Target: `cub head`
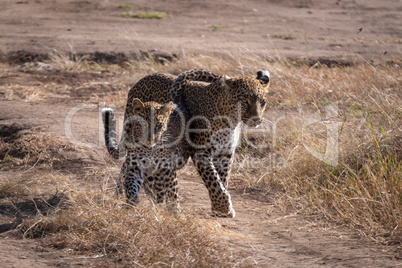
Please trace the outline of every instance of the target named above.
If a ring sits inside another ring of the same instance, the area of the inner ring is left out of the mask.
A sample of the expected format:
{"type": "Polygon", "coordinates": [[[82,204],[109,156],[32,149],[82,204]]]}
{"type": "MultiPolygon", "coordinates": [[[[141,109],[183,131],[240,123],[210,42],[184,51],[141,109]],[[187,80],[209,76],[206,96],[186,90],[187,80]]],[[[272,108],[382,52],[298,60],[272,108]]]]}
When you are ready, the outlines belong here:
{"type": "Polygon", "coordinates": [[[254,78],[243,76],[231,78],[227,76],[222,78],[222,84],[231,91],[233,96],[240,107],[240,111],[242,121],[251,127],[256,127],[262,122],[263,118],[263,113],[266,107],[266,97],[268,92],[268,88],[270,83],[270,75],[268,71],[261,69],[257,71],[257,76],[258,77],[254,78]]]}
{"type": "Polygon", "coordinates": [[[134,144],[129,144],[136,147],[141,146],[151,147],[160,141],[163,134],[166,130],[169,122],[170,116],[175,109],[175,106],[172,101],[166,104],[161,104],[152,101],[143,103],[142,101],[136,98],[132,101],[130,117],[126,119],[124,128],[126,135],[126,141],[134,144]]]}

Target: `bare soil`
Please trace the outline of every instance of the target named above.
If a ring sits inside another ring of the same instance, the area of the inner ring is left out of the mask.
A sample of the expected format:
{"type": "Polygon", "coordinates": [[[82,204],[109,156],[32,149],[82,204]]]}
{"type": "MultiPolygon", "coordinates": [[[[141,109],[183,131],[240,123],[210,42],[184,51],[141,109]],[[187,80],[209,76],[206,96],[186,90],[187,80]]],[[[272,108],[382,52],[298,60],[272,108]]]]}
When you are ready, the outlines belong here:
{"type": "Polygon", "coordinates": [[[346,62],[366,60],[392,59],[401,56],[402,25],[399,19],[402,8],[400,0],[379,1],[373,0],[336,0],[330,1],[308,0],[299,1],[293,0],[282,1],[278,0],[260,1],[247,0],[235,1],[212,0],[202,1],[127,1],[132,5],[130,9],[117,8],[123,2],[115,1],[30,1],[3,0],[0,12],[0,48],[3,58],[13,61],[32,61],[46,58],[46,53],[58,53],[83,55],[99,52],[97,56],[104,60],[118,61],[127,57],[140,57],[142,52],[155,51],[178,55],[188,53],[221,54],[231,57],[247,53],[260,55],[268,59],[299,58],[346,62]],[[169,15],[163,19],[138,19],[121,16],[127,13],[136,11],[163,12],[169,15]],[[113,53],[109,57],[101,53],[113,53]]]}
{"type": "MultiPolygon", "coordinates": [[[[356,61],[376,61],[391,60],[401,56],[402,24],[400,20],[402,4],[399,0],[380,1],[346,0],[320,1],[278,1],[219,1],[131,1],[131,11],[165,12],[170,16],[163,19],[138,19],[122,17],[128,10],[118,9],[119,1],[27,1],[3,0],[0,12],[0,58],[12,64],[48,60],[54,52],[73,57],[92,57],[109,62],[140,58],[148,52],[159,52],[168,60],[191,53],[216,54],[231,57],[250,54],[259,55],[267,59],[280,59],[291,58],[312,59],[330,63],[352,63],[356,61]]],[[[402,267],[401,261],[385,247],[378,246],[342,231],[323,228],[319,214],[308,217],[278,211],[270,200],[258,192],[248,192],[232,189],[231,193],[236,213],[235,219],[215,219],[220,224],[245,236],[241,239],[225,238],[224,242],[231,252],[243,251],[249,257],[244,263],[266,267],[402,267]]],[[[18,100],[8,100],[0,94],[0,125],[27,128],[39,127],[43,131],[65,139],[73,139],[79,144],[77,152],[67,155],[70,161],[57,167],[57,171],[78,176],[86,172],[107,168],[117,175],[119,171],[119,163],[111,160],[104,147],[99,106],[77,106],[89,102],[91,95],[109,95],[113,89],[106,86],[90,91],[78,86],[92,82],[107,82],[111,77],[107,74],[40,72],[20,72],[13,70],[18,74],[0,76],[0,85],[18,84],[31,86],[34,81],[73,85],[75,89],[64,92],[64,97],[48,97],[42,101],[30,103],[18,100]],[[71,134],[66,128],[66,118],[75,110],[71,134]]],[[[0,267],[75,267],[96,264],[96,257],[71,255],[67,252],[42,247],[38,241],[15,238],[13,231],[19,220],[8,213],[0,206],[0,267]]],[[[184,209],[195,210],[208,215],[210,208],[208,194],[201,180],[191,166],[179,173],[181,205],[184,209]]],[[[0,179],[15,175],[18,171],[10,171],[0,173],[0,179]]],[[[123,109],[117,109],[117,114],[122,114],[123,109]]]]}

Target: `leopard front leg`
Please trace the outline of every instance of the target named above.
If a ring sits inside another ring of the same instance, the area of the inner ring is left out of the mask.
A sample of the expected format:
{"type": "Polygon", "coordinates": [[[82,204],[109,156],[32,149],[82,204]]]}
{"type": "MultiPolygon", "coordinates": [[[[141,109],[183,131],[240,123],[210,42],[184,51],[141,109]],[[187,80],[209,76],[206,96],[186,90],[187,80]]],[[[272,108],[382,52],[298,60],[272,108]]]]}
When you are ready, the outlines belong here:
{"type": "Polygon", "coordinates": [[[221,155],[214,156],[213,159],[213,163],[223,184],[225,188],[228,188],[229,180],[231,170],[232,162],[233,164],[232,154],[219,154],[221,155]]]}
{"type": "Polygon", "coordinates": [[[212,211],[217,212],[218,216],[229,217],[235,217],[235,211],[233,208],[230,195],[225,186],[226,182],[222,180],[214,164],[211,156],[207,153],[198,153],[193,156],[193,161],[208,190],[212,205],[212,211]]]}
{"type": "Polygon", "coordinates": [[[165,177],[165,186],[164,184],[165,192],[165,196],[168,210],[175,210],[179,208],[178,197],[178,183],[176,175],[176,170],[171,170],[169,176],[165,177]]]}
{"type": "Polygon", "coordinates": [[[130,160],[128,156],[125,163],[126,167],[126,171],[125,175],[126,175],[124,182],[124,186],[127,200],[127,204],[128,203],[132,205],[135,205],[139,203],[139,193],[143,183],[143,173],[140,168],[140,167],[137,162],[137,161],[130,160]]]}

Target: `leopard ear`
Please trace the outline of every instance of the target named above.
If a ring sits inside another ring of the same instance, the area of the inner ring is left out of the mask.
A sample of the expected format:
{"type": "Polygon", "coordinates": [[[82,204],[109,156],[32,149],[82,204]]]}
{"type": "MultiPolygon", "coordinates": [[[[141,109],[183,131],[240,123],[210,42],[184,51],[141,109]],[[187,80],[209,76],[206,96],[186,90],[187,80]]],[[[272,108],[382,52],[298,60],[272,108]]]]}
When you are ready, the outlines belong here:
{"type": "Polygon", "coordinates": [[[161,109],[162,112],[166,114],[170,114],[176,107],[175,103],[174,105],[172,101],[171,101],[169,102],[164,105],[163,106],[161,109]]]}
{"type": "Polygon", "coordinates": [[[234,87],[234,84],[232,78],[226,75],[222,77],[221,80],[222,85],[227,87],[232,88],[234,87]]]}
{"type": "Polygon", "coordinates": [[[143,102],[137,98],[135,98],[132,102],[132,111],[134,114],[138,114],[142,112],[144,109],[145,108],[143,102]]]}
{"type": "Polygon", "coordinates": [[[259,69],[257,72],[257,76],[256,79],[258,79],[263,86],[268,86],[270,81],[270,74],[267,70],[263,69],[259,69]]]}

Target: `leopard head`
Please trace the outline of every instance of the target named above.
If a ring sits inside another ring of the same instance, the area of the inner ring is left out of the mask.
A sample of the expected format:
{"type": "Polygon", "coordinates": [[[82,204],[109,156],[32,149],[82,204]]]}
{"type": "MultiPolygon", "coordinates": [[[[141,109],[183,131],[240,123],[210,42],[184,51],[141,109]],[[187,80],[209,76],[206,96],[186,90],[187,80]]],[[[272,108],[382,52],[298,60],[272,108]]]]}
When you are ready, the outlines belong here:
{"type": "Polygon", "coordinates": [[[175,110],[175,106],[172,101],[166,104],[161,104],[152,101],[143,103],[142,101],[137,98],[132,101],[131,110],[131,116],[127,118],[125,124],[126,140],[133,146],[142,146],[151,147],[160,141],[163,134],[167,129],[171,113],[175,110]]]}
{"type": "Polygon", "coordinates": [[[227,76],[222,78],[222,83],[225,87],[229,89],[232,95],[240,108],[239,111],[241,119],[246,124],[251,127],[256,127],[262,122],[263,118],[263,113],[266,107],[266,97],[268,92],[268,88],[270,83],[270,76],[268,71],[262,69],[257,71],[257,77],[255,78],[244,76],[237,77],[231,78],[227,76]]]}

